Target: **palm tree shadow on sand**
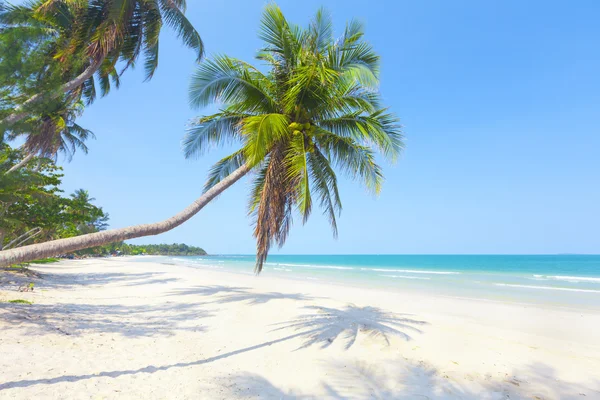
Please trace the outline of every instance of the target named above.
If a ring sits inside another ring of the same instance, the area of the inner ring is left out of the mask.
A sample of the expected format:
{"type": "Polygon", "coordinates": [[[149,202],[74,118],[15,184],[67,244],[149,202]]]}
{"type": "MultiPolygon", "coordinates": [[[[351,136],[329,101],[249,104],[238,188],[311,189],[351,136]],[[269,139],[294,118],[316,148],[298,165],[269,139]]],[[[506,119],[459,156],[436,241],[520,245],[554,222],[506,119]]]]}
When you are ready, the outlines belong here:
{"type": "Polygon", "coordinates": [[[190,295],[209,296],[225,294],[240,293],[246,293],[247,287],[240,287],[217,285],[208,285],[206,286],[194,286],[186,288],[179,288],[171,292],[168,296],[179,296],[190,295]]]}
{"type": "Polygon", "coordinates": [[[299,331],[298,336],[304,337],[305,341],[297,350],[318,344],[321,348],[326,348],[339,338],[345,340],[345,349],[349,349],[355,343],[360,332],[365,333],[371,337],[381,339],[389,346],[391,336],[397,336],[409,341],[411,337],[406,331],[413,333],[423,333],[417,326],[426,325],[425,321],[407,318],[407,314],[394,314],[372,306],[360,307],[350,304],[340,309],[316,306],[308,306],[304,307],[314,312],[302,315],[296,319],[275,325],[279,326],[273,331],[292,329],[299,331]]]}
{"type": "Polygon", "coordinates": [[[282,399],[330,399],[334,400],[351,399],[359,400],[380,399],[412,400],[417,399],[442,400],[523,399],[571,399],[600,398],[600,380],[594,379],[585,383],[562,380],[554,368],[546,364],[534,363],[512,371],[503,377],[492,379],[479,378],[475,382],[457,375],[449,378],[446,372],[425,363],[402,359],[388,360],[388,371],[383,371],[380,364],[376,363],[371,364],[365,361],[352,365],[345,363],[334,362],[329,365],[331,372],[307,392],[302,392],[298,388],[280,387],[264,376],[253,373],[242,373],[227,377],[226,388],[231,391],[232,397],[282,399]]]}
{"type": "Polygon", "coordinates": [[[196,286],[182,289],[178,289],[170,293],[169,296],[198,295],[209,297],[214,295],[214,300],[208,302],[208,303],[222,304],[238,302],[244,302],[250,305],[255,305],[264,304],[274,300],[312,301],[310,300],[322,299],[319,297],[315,297],[299,293],[264,292],[253,292],[247,287],[235,287],[216,285],[210,286],[196,286]]]}
{"type": "Polygon", "coordinates": [[[270,292],[261,293],[247,292],[239,292],[220,297],[215,303],[219,303],[221,304],[235,302],[245,302],[249,305],[253,305],[264,304],[274,300],[310,301],[311,300],[319,299],[319,297],[310,296],[300,293],[292,293],[270,292]]]}

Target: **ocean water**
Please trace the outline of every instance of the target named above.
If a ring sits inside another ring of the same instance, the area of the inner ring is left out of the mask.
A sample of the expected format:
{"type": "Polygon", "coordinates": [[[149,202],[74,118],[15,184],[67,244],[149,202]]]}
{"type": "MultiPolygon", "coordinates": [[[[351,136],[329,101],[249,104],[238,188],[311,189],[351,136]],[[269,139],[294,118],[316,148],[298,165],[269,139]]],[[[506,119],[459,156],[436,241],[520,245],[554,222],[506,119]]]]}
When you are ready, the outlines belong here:
{"type": "MultiPolygon", "coordinates": [[[[539,304],[558,307],[581,308],[600,310],[600,255],[270,255],[261,274],[315,282],[323,282],[388,290],[428,292],[444,296],[476,298],[484,300],[539,304]]],[[[236,273],[253,274],[254,255],[217,255],[194,257],[168,257],[168,262],[196,268],[219,269],[236,273]]]]}

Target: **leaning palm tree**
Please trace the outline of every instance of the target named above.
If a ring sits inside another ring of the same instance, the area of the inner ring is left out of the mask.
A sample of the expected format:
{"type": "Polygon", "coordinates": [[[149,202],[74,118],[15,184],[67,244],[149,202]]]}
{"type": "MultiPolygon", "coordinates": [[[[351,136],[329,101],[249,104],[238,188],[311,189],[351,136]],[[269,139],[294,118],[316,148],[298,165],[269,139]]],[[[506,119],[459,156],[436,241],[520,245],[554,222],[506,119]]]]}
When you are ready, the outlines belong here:
{"type": "Polygon", "coordinates": [[[307,30],[288,23],[278,6],[270,5],[265,10],[261,25],[260,36],[266,44],[256,57],[267,64],[268,72],[263,72],[240,60],[220,56],[201,64],[193,77],[190,92],[192,106],[203,106],[217,102],[222,103],[222,109],[216,114],[199,118],[193,122],[183,142],[186,158],[201,155],[212,146],[237,141],[241,145],[239,150],[218,162],[210,171],[205,193],[179,214],[161,222],[99,232],[0,252],[0,266],[143,236],[159,234],[178,226],[193,216],[209,202],[250,171],[254,173],[249,209],[254,219],[257,244],[256,272],[260,272],[272,244],[282,245],[287,237],[295,210],[305,222],[312,211],[313,195],[322,207],[336,233],[336,219],[341,207],[337,184],[336,168],[361,181],[374,193],[379,193],[383,178],[382,172],[375,159],[375,151],[394,161],[402,148],[402,138],[396,117],[382,107],[378,90],[379,58],[370,45],[363,40],[363,27],[356,21],[349,23],[340,39],[333,39],[331,19],[324,11],[319,11],[307,30]]]}
{"type": "Polygon", "coordinates": [[[359,179],[374,193],[379,193],[383,177],[381,169],[375,161],[374,151],[379,150],[386,158],[395,159],[402,147],[402,138],[396,116],[383,109],[377,89],[379,58],[368,43],[362,40],[363,30],[359,23],[351,22],[341,37],[335,40],[332,34],[332,23],[328,14],[320,9],[307,30],[288,23],[277,6],[269,6],[264,15],[259,37],[267,44],[256,57],[267,64],[268,69],[266,73],[240,60],[221,55],[202,64],[192,79],[191,102],[194,106],[205,106],[219,101],[223,106],[218,113],[197,119],[184,140],[184,150],[187,157],[200,155],[208,148],[234,140],[240,143],[240,149],[220,161],[212,168],[206,187],[210,188],[231,172],[244,165],[255,172],[248,210],[253,217],[257,244],[256,272],[260,272],[271,246],[275,243],[281,247],[286,242],[295,210],[304,223],[313,209],[313,196],[317,199],[337,236],[336,216],[341,209],[335,170],[342,170],[352,178],[359,179]]]}
{"type": "Polygon", "coordinates": [[[32,109],[40,104],[65,93],[83,93],[91,101],[95,96],[94,73],[99,81],[104,94],[110,86],[109,77],[118,85],[118,75],[114,68],[119,61],[123,66],[121,72],[132,66],[143,56],[147,80],[152,77],[158,65],[159,36],[163,23],[173,28],[186,45],[196,51],[199,59],[203,56],[203,45],[199,35],[184,14],[186,6],[185,0],[89,0],[85,1],[59,0],[35,0],[22,5],[14,6],[0,3],[0,35],[28,32],[48,37],[53,44],[51,55],[54,65],[47,68],[54,72],[58,69],[62,72],[62,81],[58,87],[49,92],[39,92],[21,100],[18,107],[9,115],[0,120],[0,127],[5,129],[28,116],[32,109]]]}

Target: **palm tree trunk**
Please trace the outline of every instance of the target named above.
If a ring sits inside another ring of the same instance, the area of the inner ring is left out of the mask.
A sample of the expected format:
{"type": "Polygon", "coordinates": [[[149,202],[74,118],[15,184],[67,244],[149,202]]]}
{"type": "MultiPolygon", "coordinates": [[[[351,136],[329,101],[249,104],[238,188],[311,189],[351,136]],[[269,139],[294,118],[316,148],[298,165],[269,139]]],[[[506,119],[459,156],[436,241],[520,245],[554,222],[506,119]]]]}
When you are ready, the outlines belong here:
{"type": "Polygon", "coordinates": [[[0,120],[0,130],[4,131],[13,124],[23,119],[29,115],[29,112],[23,110],[27,108],[49,98],[53,98],[70,91],[80,86],[98,70],[104,60],[104,57],[100,57],[99,59],[93,62],[79,75],[72,80],[62,85],[59,89],[52,93],[38,93],[27,100],[20,106],[15,109],[14,112],[2,120],[0,120]]]}
{"type": "Polygon", "coordinates": [[[104,231],[31,245],[0,252],[0,267],[5,267],[14,264],[58,255],[78,250],[112,243],[134,238],[159,234],[170,230],[182,224],[197,213],[214,198],[249,172],[249,168],[245,164],[207,191],[184,210],[169,219],[160,222],[104,231]]]}
{"type": "Polygon", "coordinates": [[[5,175],[7,175],[13,172],[18,170],[27,164],[34,156],[34,154],[30,153],[18,163],[16,164],[7,171],[6,170],[5,175]]]}

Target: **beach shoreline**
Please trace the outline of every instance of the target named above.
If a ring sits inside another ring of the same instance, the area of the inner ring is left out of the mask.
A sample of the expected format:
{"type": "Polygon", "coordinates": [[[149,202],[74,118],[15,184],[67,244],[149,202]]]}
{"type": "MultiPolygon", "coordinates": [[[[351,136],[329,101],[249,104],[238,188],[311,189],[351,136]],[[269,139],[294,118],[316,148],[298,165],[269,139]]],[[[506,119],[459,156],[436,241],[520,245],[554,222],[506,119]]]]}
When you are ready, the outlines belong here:
{"type": "MultiPolygon", "coordinates": [[[[524,305],[537,305],[552,309],[559,308],[600,311],[600,277],[597,271],[600,256],[497,255],[278,255],[272,255],[264,266],[264,274],[271,277],[320,282],[360,288],[374,288],[380,291],[403,292],[460,298],[466,298],[524,305]]],[[[243,274],[252,274],[255,260],[253,255],[218,255],[214,256],[171,256],[140,258],[136,260],[162,262],[204,269],[215,269],[243,274]]]]}
{"type": "Polygon", "coordinates": [[[233,273],[129,258],[71,260],[31,268],[41,273],[43,279],[27,278],[35,281],[35,291],[21,294],[5,279],[0,290],[0,353],[5,355],[0,362],[0,398],[388,398],[477,399],[532,398],[551,399],[600,397],[600,382],[593,372],[600,370],[599,311],[583,310],[379,290],[269,276],[233,273]],[[6,303],[16,298],[31,301],[32,305],[6,303]]]}

